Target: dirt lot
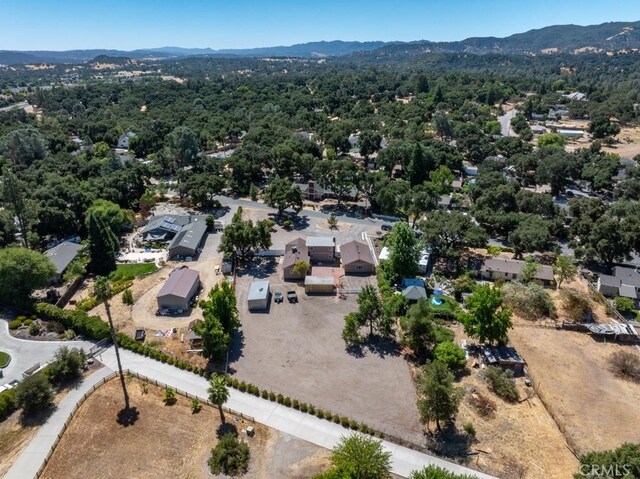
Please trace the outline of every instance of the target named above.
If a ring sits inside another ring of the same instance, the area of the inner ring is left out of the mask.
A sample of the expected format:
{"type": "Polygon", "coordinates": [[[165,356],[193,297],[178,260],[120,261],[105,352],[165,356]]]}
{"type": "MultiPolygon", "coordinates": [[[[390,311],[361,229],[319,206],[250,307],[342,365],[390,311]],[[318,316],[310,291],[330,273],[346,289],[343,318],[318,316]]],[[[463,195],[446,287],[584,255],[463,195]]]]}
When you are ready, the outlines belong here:
{"type": "MultiPolygon", "coordinates": [[[[129,385],[132,401],[139,411],[139,418],[133,426],[123,428],[114,419],[121,406],[118,380],[113,380],[97,390],[81,407],[62,438],[42,476],[46,478],[79,478],[92,477],[100,470],[100,478],[205,478],[212,477],[206,464],[211,448],[216,444],[216,431],[220,424],[217,409],[205,407],[197,414],[191,414],[190,400],[179,396],[176,405],[166,407],[162,401],[162,389],[149,385],[147,394],[143,394],[139,380],[131,379],[129,385]]],[[[306,478],[321,472],[329,465],[329,451],[279,433],[256,423],[256,434],[252,439],[241,434],[251,448],[251,461],[247,477],[270,479],[275,477],[306,478]]],[[[227,421],[235,424],[239,431],[248,426],[227,413],[227,421]]]]}
{"type": "MultiPolygon", "coordinates": [[[[577,469],[578,462],[566,445],[562,434],[533,389],[525,386],[523,377],[517,380],[520,396],[523,402],[513,404],[503,401],[488,389],[479,369],[470,369],[470,373],[459,381],[459,386],[464,388],[466,392],[457,419],[459,430],[466,422],[471,422],[477,430],[476,442],[470,446],[470,451],[481,451],[475,464],[483,471],[505,479],[511,478],[544,479],[556,478],[561,479],[570,478],[577,469]],[[480,415],[471,403],[472,391],[496,403],[496,412],[488,417],[480,415]]],[[[462,325],[454,326],[457,342],[464,338],[471,343],[462,330],[462,325]]],[[[473,361],[471,357],[469,364],[473,361]]]]}
{"type": "Polygon", "coordinates": [[[618,154],[619,156],[632,159],[636,155],[640,154],[640,128],[636,127],[624,127],[616,137],[620,142],[611,147],[603,146],[604,151],[618,154]]]}
{"type": "MultiPolygon", "coordinates": [[[[347,300],[333,296],[307,296],[302,286],[292,282],[283,283],[280,269],[272,266],[257,269],[252,273],[269,278],[272,293],[278,291],[297,290],[299,304],[282,303],[276,305],[272,300],[269,313],[249,313],[247,309],[247,294],[252,275],[239,276],[237,287],[238,304],[242,326],[242,336],[230,358],[230,369],[238,378],[355,419],[394,434],[407,436],[420,441],[421,435],[416,406],[416,397],[408,366],[397,350],[384,346],[377,349],[363,348],[360,354],[348,354],[341,336],[345,315],[357,308],[355,295],[347,295],[347,300]]],[[[363,283],[375,281],[374,277],[357,278],[363,283]]]]}

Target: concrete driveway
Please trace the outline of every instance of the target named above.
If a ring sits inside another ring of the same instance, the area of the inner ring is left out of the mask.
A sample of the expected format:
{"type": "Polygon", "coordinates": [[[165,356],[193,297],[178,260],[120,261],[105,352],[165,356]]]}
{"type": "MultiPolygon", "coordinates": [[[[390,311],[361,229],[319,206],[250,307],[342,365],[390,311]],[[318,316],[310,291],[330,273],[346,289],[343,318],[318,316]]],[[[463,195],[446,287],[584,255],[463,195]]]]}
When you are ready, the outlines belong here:
{"type": "Polygon", "coordinates": [[[0,349],[11,356],[11,361],[9,365],[2,370],[4,378],[0,379],[0,384],[4,384],[16,379],[22,379],[22,372],[37,363],[43,364],[51,360],[56,350],[63,346],[84,348],[87,353],[93,345],[93,342],[85,341],[33,341],[14,338],[10,335],[7,321],[1,318],[0,323],[0,349]]]}

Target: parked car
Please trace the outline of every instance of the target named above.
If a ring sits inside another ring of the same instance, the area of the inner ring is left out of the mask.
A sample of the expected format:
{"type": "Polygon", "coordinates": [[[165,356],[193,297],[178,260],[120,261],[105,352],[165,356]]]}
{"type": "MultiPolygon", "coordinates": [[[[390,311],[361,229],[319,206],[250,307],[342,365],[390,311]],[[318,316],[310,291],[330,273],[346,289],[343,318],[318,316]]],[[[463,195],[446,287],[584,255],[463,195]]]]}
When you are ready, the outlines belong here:
{"type": "Polygon", "coordinates": [[[382,224],[380,228],[381,228],[382,231],[390,231],[392,228],[393,227],[389,224],[382,224]]]}
{"type": "Polygon", "coordinates": [[[287,294],[287,298],[290,304],[291,303],[296,303],[298,302],[298,298],[296,292],[294,291],[288,291],[287,294]]]}
{"type": "Polygon", "coordinates": [[[283,294],[280,292],[275,292],[274,295],[274,299],[275,303],[282,303],[283,301],[283,294]]]}

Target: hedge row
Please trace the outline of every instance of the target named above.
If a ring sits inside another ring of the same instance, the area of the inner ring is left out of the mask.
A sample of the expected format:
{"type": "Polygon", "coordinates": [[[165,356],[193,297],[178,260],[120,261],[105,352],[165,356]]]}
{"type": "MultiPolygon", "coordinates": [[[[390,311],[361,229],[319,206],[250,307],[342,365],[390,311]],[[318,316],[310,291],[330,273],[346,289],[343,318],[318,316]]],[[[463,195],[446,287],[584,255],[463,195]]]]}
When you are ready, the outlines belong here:
{"type": "MultiPolygon", "coordinates": [[[[280,394],[262,389],[255,385],[241,381],[230,376],[226,376],[227,382],[229,386],[240,391],[289,407],[341,425],[346,428],[385,438],[383,433],[355,420],[331,412],[280,394]]],[[[122,333],[117,333],[117,339],[120,347],[159,361],[199,375],[208,379],[212,377],[212,373],[187,361],[177,359],[157,349],[145,345],[122,333]]]]}
{"type": "Polygon", "coordinates": [[[37,303],[34,310],[41,319],[60,322],[67,329],[71,329],[77,334],[89,339],[100,340],[108,337],[110,333],[109,326],[98,316],[89,316],[86,312],[77,310],[64,310],[54,305],[46,303],[37,303]]]}

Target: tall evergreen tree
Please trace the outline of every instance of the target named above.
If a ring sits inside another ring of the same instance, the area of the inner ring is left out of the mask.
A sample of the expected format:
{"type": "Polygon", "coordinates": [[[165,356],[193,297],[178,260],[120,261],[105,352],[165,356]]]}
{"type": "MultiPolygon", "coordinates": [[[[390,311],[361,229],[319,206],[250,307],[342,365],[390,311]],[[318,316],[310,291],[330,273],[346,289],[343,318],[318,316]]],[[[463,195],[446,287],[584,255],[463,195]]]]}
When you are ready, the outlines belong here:
{"type": "Polygon", "coordinates": [[[91,259],[89,265],[89,270],[100,275],[108,275],[111,271],[115,270],[116,264],[116,255],[119,249],[118,239],[111,229],[102,219],[99,215],[91,213],[87,215],[87,223],[89,244],[89,248],[91,259]]]}

